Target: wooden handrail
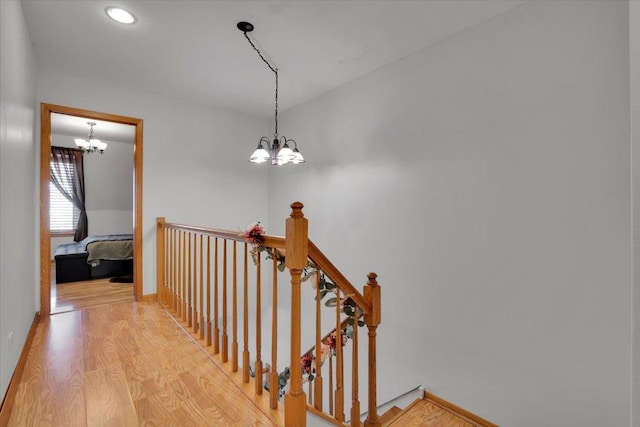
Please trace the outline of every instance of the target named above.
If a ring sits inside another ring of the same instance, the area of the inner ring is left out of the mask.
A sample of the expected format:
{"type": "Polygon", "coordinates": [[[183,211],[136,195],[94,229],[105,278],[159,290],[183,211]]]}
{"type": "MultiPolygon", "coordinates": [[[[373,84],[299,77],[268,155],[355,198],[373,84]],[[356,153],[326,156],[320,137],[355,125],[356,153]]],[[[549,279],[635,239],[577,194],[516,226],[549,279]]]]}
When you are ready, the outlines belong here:
{"type": "MultiPolygon", "coordinates": [[[[189,231],[206,235],[213,236],[229,240],[237,241],[245,243],[245,239],[241,233],[227,230],[205,227],[188,225],[177,223],[169,223],[167,222],[162,225],[163,228],[189,231]]],[[[285,238],[280,236],[263,235],[263,243],[265,247],[281,249],[285,249],[285,238]]]]}
{"type": "Polygon", "coordinates": [[[332,279],[334,283],[340,290],[351,298],[361,309],[366,314],[370,314],[372,310],[371,305],[364,297],[362,293],[355,288],[322,252],[317,247],[313,242],[309,240],[309,257],[316,266],[332,279]]]}
{"type": "MultiPolygon", "coordinates": [[[[310,239],[308,242],[308,254],[311,261],[328,275],[342,292],[349,296],[362,310],[366,314],[371,313],[371,307],[362,294],[338,269],[322,252],[310,239]]],[[[165,222],[162,226],[168,229],[177,229],[195,232],[230,240],[245,242],[245,240],[241,233],[220,229],[165,222]]],[[[270,248],[285,249],[285,238],[280,236],[263,235],[263,245],[270,248]]]]}

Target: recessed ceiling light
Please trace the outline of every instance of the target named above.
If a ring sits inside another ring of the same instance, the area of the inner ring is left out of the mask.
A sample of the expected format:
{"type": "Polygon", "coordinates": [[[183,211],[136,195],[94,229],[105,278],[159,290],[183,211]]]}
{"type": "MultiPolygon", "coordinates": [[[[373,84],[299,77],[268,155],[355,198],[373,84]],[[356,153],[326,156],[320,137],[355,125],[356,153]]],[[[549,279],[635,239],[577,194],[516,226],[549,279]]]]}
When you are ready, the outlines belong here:
{"type": "Polygon", "coordinates": [[[108,7],[104,10],[110,18],[120,23],[125,24],[132,24],[136,22],[136,18],[132,14],[126,10],[118,7],[108,7]]]}

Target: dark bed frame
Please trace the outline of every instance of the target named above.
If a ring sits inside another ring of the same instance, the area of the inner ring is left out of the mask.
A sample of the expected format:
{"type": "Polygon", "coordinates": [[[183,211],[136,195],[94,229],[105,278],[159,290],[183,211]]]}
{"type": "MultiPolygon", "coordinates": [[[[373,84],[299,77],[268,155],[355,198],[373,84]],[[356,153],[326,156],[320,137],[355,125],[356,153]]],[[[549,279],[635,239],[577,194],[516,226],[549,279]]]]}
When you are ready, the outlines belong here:
{"type": "Polygon", "coordinates": [[[133,273],[133,260],[101,260],[98,266],[93,267],[87,263],[88,253],[84,248],[84,244],[80,243],[60,244],[56,249],[54,258],[56,266],[56,284],[69,282],[82,281],[110,277],[129,275],[133,273]]]}

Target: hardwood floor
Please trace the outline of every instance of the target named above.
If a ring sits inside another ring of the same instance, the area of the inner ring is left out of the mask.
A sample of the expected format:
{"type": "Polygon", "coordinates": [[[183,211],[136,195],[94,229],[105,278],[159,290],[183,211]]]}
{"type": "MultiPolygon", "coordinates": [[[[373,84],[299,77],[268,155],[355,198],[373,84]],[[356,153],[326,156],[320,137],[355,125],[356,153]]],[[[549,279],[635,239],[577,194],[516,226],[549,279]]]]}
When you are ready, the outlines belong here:
{"type": "Polygon", "coordinates": [[[228,378],[175,322],[154,302],[129,302],[101,306],[53,315],[39,324],[29,354],[8,425],[15,426],[50,425],[55,426],[135,426],[139,425],[160,426],[271,426],[280,424],[281,412],[264,413],[228,378]]]}
{"type": "Polygon", "coordinates": [[[439,403],[440,399],[437,401],[431,400],[428,396],[414,402],[402,412],[398,413],[390,420],[382,424],[383,426],[394,427],[419,427],[423,426],[436,427],[476,427],[489,426],[498,427],[487,421],[468,413],[463,410],[457,411],[439,403]],[[469,419],[465,414],[472,415],[469,419]]]}
{"type": "Polygon", "coordinates": [[[120,283],[110,282],[108,278],[58,284],[55,283],[55,264],[51,263],[51,313],[60,313],[108,304],[127,302],[132,302],[134,299],[133,283],[120,283]]]}

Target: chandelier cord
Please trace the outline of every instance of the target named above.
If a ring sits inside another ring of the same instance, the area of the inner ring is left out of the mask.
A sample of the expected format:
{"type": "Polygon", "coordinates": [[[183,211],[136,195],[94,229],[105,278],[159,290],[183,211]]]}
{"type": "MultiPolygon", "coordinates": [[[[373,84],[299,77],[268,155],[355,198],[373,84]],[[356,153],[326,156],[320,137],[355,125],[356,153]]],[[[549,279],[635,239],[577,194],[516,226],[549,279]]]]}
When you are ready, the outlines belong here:
{"type": "Polygon", "coordinates": [[[242,31],[244,35],[252,47],[257,53],[264,63],[274,72],[275,76],[275,128],[274,139],[278,140],[278,70],[271,65],[265,58],[260,51],[251,40],[246,31],[242,31]]]}

